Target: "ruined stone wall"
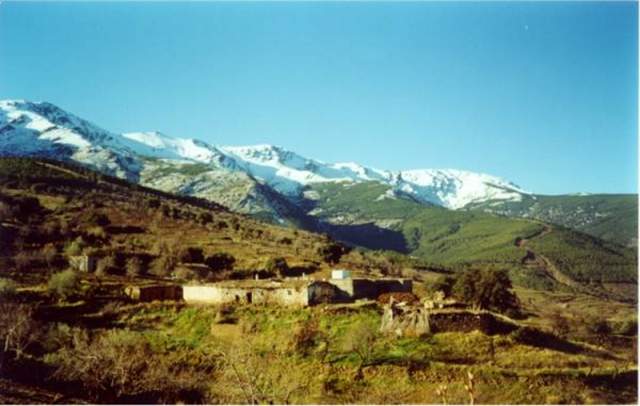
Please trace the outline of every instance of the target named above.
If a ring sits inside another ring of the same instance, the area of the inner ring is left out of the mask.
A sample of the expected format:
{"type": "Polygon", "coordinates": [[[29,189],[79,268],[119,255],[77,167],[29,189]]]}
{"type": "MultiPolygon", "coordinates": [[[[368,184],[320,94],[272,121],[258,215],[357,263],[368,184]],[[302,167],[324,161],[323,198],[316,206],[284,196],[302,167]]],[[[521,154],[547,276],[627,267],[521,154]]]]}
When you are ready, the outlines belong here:
{"type": "Polygon", "coordinates": [[[418,336],[431,333],[452,332],[469,332],[477,330],[487,334],[507,334],[518,328],[517,324],[504,317],[486,311],[452,310],[443,311],[431,310],[418,306],[393,306],[386,306],[382,317],[380,331],[387,333],[392,333],[399,336],[418,336]]]}

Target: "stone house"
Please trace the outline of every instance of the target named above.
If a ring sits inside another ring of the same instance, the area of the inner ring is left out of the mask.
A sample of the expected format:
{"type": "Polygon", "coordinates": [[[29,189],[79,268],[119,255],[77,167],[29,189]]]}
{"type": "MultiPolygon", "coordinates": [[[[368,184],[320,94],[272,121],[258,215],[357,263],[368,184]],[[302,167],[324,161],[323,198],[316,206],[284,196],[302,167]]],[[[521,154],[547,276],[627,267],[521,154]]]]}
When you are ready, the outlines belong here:
{"type": "Polygon", "coordinates": [[[337,301],[340,296],[339,290],[333,285],[324,281],[310,280],[286,280],[282,281],[270,280],[243,280],[239,281],[226,281],[203,285],[183,285],[183,300],[188,303],[202,303],[217,304],[232,303],[255,304],[276,304],[288,306],[306,306],[337,301]]]}

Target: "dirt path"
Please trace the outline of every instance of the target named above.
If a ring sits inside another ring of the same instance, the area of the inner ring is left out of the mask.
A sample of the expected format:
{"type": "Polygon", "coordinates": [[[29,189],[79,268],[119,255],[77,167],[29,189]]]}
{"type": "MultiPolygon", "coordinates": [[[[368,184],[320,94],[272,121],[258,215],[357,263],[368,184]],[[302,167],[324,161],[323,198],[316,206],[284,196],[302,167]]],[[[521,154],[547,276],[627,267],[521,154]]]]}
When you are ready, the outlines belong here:
{"type": "Polygon", "coordinates": [[[528,244],[531,240],[540,238],[552,232],[553,228],[549,224],[544,224],[543,230],[527,239],[519,238],[516,241],[516,245],[526,251],[526,255],[522,258],[522,262],[525,266],[536,267],[543,270],[546,274],[557,282],[573,288],[581,288],[581,285],[570,277],[561,272],[548,258],[532,250],[528,244]]]}

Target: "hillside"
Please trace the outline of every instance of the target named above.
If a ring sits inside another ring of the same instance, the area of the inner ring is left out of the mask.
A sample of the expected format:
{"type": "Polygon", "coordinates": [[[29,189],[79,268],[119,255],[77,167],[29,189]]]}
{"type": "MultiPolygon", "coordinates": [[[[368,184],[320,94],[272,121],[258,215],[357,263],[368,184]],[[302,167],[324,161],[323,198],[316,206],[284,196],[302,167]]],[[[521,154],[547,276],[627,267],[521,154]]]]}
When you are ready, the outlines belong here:
{"type": "Polygon", "coordinates": [[[79,163],[104,173],[167,192],[207,199],[235,211],[278,224],[325,231],[343,239],[345,233],[361,239],[366,232],[380,240],[390,239],[392,243],[378,243],[374,248],[402,249],[402,239],[380,227],[336,228],[335,224],[347,222],[359,209],[360,199],[368,199],[368,209],[384,207],[391,222],[397,217],[406,218],[405,203],[376,205],[376,199],[390,199],[397,195],[415,203],[408,212],[414,213],[417,207],[440,207],[455,210],[479,210],[510,217],[535,219],[571,228],[620,245],[636,246],[637,220],[637,197],[632,195],[546,196],[533,194],[509,181],[490,175],[452,169],[416,169],[396,171],[381,170],[351,162],[343,163],[325,163],[273,145],[236,146],[215,146],[196,139],[174,137],[158,132],[113,133],[51,104],[16,100],[0,101],[0,154],[11,156],[34,156],[79,163]],[[355,196],[342,196],[341,207],[335,206],[332,214],[327,205],[311,212],[305,190],[314,189],[354,190],[355,196]],[[372,193],[362,195],[363,188],[370,188],[372,193]],[[330,225],[321,223],[333,215],[330,225]],[[377,187],[363,186],[375,183],[377,187]],[[318,210],[328,210],[324,215],[318,210]]]}
{"type": "Polygon", "coordinates": [[[305,207],[315,216],[330,224],[325,226],[333,236],[347,242],[379,249],[394,249],[431,262],[455,266],[481,265],[510,268],[515,279],[526,284],[541,286],[549,283],[550,275],[524,263],[528,251],[516,242],[521,239],[532,239],[530,247],[549,259],[557,269],[568,277],[578,282],[621,282],[635,284],[637,257],[634,250],[562,227],[549,227],[549,232],[543,234],[544,224],[534,220],[512,218],[476,211],[454,211],[435,206],[426,207],[408,196],[400,194],[378,183],[370,182],[358,184],[327,184],[315,185],[307,189],[305,207]]]}
{"type": "MultiPolygon", "coordinates": [[[[0,212],[2,220],[0,230],[3,256],[19,256],[26,264],[15,263],[16,267],[42,266],[41,250],[49,244],[56,252],[67,251],[74,244],[103,256],[117,255],[121,264],[133,256],[141,257],[146,267],[151,267],[170,250],[183,250],[189,247],[201,249],[205,257],[224,252],[234,258],[233,272],[222,275],[213,275],[205,268],[201,278],[234,278],[253,277],[253,271],[264,269],[265,263],[271,258],[284,257],[292,270],[309,274],[327,272],[330,266],[318,252],[321,248],[333,244],[328,238],[301,230],[271,225],[241,214],[236,214],[223,207],[203,199],[173,195],[133,184],[74,165],[51,161],[20,158],[0,158],[0,212]]],[[[356,269],[371,265],[368,259],[358,265],[357,261],[349,264],[356,269]]]]}
{"type": "Polygon", "coordinates": [[[629,194],[623,195],[610,195],[597,194],[595,195],[573,195],[553,196],[537,195],[525,196],[520,202],[490,202],[474,205],[469,205],[469,209],[484,211],[511,217],[532,218],[574,229],[604,240],[630,247],[637,247],[637,228],[638,196],[629,194]]]}
{"type": "MultiPolygon", "coordinates": [[[[282,256],[289,266],[286,276],[326,277],[332,267],[352,269],[358,275],[412,277],[418,298],[426,298],[458,269],[426,264],[399,254],[345,249],[325,236],[257,221],[205,200],[160,192],[67,163],[38,159],[0,158],[0,298],[0,338],[13,341],[13,326],[20,324],[19,336],[1,355],[0,401],[7,403],[293,403],[431,403],[468,402],[470,396],[464,385],[476,385],[471,399],[479,403],[631,403],[636,399],[635,306],[598,293],[598,286],[587,292],[550,281],[552,290],[522,289],[528,266],[511,269],[522,310],[510,333],[491,334],[463,324],[449,332],[446,328],[420,337],[380,334],[382,308],[374,302],[324,305],[299,309],[260,305],[203,306],[176,301],[135,302],[123,295],[124,287],[133,284],[221,280],[273,276],[266,262],[282,256]],[[97,254],[99,271],[77,274],[73,293],[60,292],[58,279],[74,251],[97,254]]],[[[397,232],[404,237],[413,227],[423,231],[413,250],[429,249],[429,257],[451,258],[453,264],[464,265],[460,258],[475,258],[473,265],[509,256],[506,242],[525,233],[528,239],[510,247],[521,254],[549,235],[571,235],[534,222],[422,206],[410,200],[390,199],[394,207],[362,204],[351,220],[363,221],[372,214],[389,219],[398,212],[407,213],[397,232]],[[451,244],[432,245],[438,238],[451,244]],[[464,246],[482,246],[477,251],[464,246]]],[[[333,189],[325,207],[337,215],[343,197],[333,189]]],[[[379,184],[364,184],[362,193],[378,193],[379,184]]],[[[355,231],[346,221],[343,230],[355,231]]]]}

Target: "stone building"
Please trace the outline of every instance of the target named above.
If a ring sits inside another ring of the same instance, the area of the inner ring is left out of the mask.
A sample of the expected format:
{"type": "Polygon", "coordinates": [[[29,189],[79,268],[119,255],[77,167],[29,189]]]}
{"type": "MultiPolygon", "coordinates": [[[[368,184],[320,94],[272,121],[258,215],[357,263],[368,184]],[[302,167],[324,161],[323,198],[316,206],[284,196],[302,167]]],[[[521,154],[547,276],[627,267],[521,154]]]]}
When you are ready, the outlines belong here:
{"type": "Polygon", "coordinates": [[[183,300],[188,303],[203,303],[216,304],[233,303],[256,304],[276,304],[288,306],[305,306],[338,301],[340,297],[340,292],[335,286],[327,282],[314,280],[286,280],[282,281],[270,280],[243,280],[239,281],[226,281],[204,285],[186,285],[182,286],[183,294],[183,300]]]}

